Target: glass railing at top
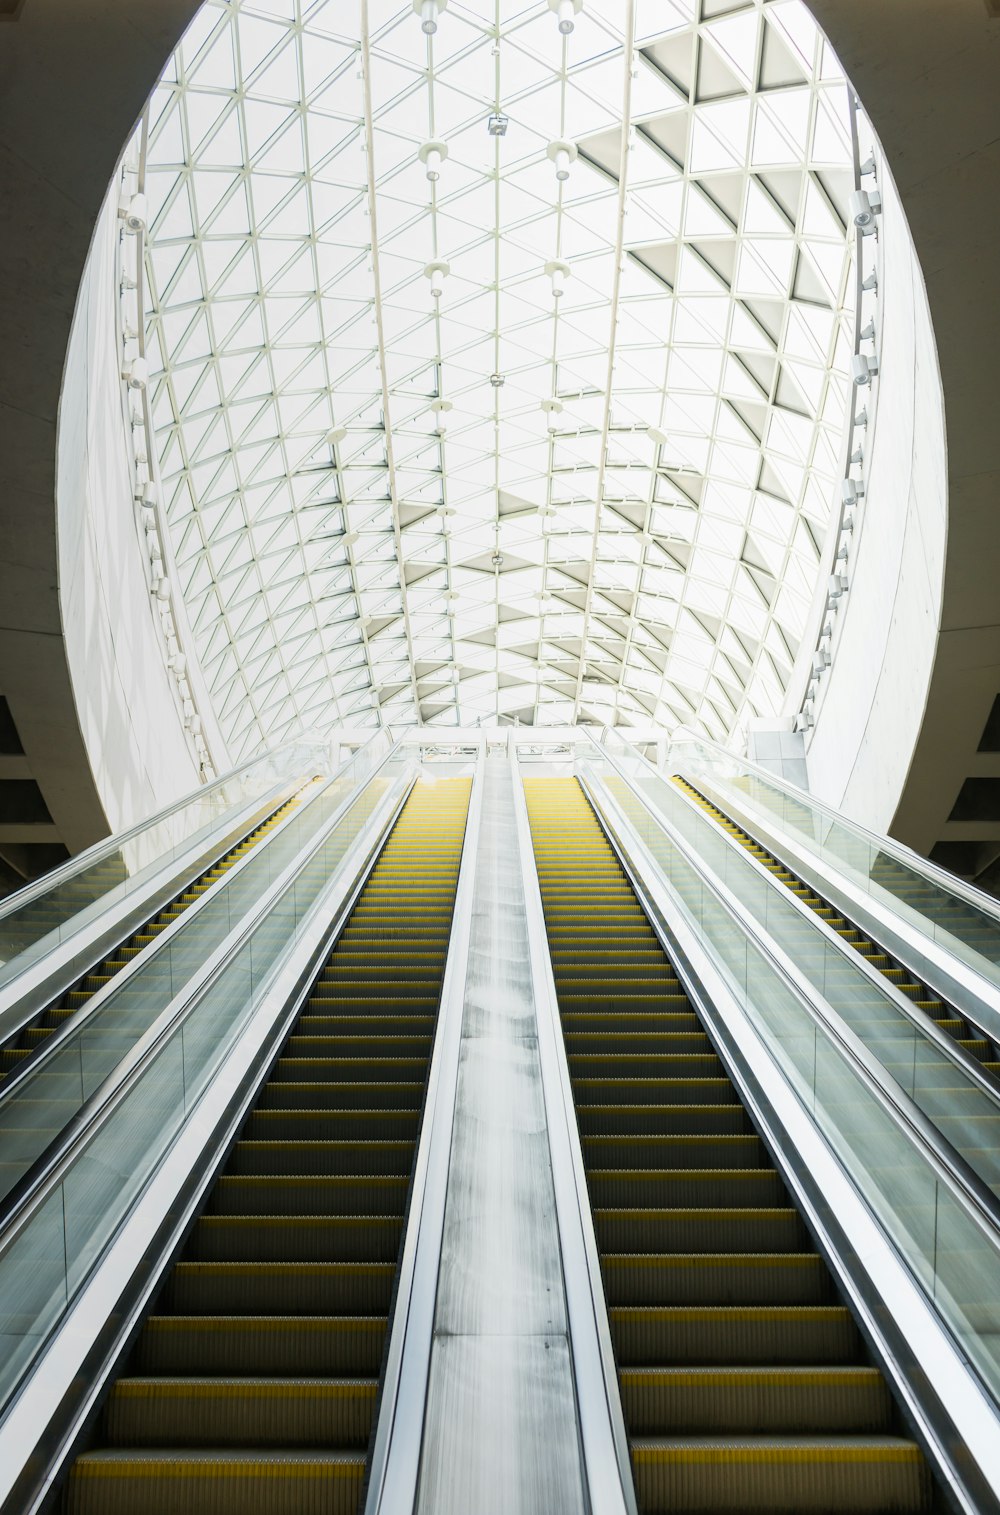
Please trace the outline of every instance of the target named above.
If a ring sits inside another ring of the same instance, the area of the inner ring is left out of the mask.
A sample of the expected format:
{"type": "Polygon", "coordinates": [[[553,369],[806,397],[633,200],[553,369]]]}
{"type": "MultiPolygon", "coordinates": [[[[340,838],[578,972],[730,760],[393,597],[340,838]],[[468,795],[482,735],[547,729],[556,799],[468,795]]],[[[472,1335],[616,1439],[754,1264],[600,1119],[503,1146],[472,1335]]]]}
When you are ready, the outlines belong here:
{"type": "Polygon", "coordinates": [[[579,760],[600,780],[657,858],[661,847],[674,847],[664,827],[697,856],[711,881],[721,884],[748,913],[770,946],[776,947],[862,1044],[868,1056],[893,1078],[916,1107],[944,1136],[983,1183],[1000,1196],[1000,1091],[969,1055],[849,947],[840,942],[807,907],[723,833],[670,781],[657,773],[624,742],[616,754],[608,742],[590,758],[582,748],[579,760]]]}
{"type": "Polygon", "coordinates": [[[207,843],[227,814],[261,801],[283,784],[330,772],[329,747],[298,742],[252,760],[123,833],[99,843],[0,904],[0,987],[58,944],[76,933],[101,912],[143,889],[152,875],[205,839],[207,843]]]}
{"type": "MultiPolygon", "coordinates": [[[[619,775],[607,759],[581,753],[578,768],[614,831],[622,815],[646,851],[631,858],[666,919],[685,919],[801,1103],[816,1124],[885,1234],[890,1238],[998,1404],[1000,1394],[1000,1228],[956,1180],[933,1147],[879,1089],[864,1068],[823,1021],[761,943],[715,891],[692,856],[672,843],[658,820],[634,795],[627,816],[607,783],[619,775]]],[[[989,1119],[1000,1126],[1000,1114],[989,1119]]]]}
{"type": "Polygon", "coordinates": [[[45,1045],[0,1087],[0,1200],[12,1190],[171,1002],[186,994],[212,953],[248,918],[268,890],[309,846],[315,837],[367,784],[391,751],[392,739],[383,728],[261,846],[254,849],[203,903],[180,917],[175,931],[153,943],[131,972],[128,968],[107,986],[91,1008],[85,1007],[71,1016],[49,1046],[45,1045]]]}
{"type": "Polygon", "coordinates": [[[673,741],[665,760],[671,771],[681,773],[697,786],[699,776],[719,787],[718,800],[725,809],[725,794],[730,793],[814,854],[819,862],[845,874],[850,882],[912,924],[993,983],[1000,986],[1000,905],[972,887],[953,877],[894,840],[873,834],[814,798],[768,774],[757,765],[696,738],[673,741]]]}
{"type": "Polygon", "coordinates": [[[133,1064],[73,1145],[0,1232],[0,1406],[7,1402],[49,1335],[74,1300],[96,1259],[102,1254],[249,1022],[261,1010],[278,1023],[284,1010],[284,1001],[272,1004],[274,979],[311,922],[317,905],[334,914],[347,895],[361,862],[353,853],[367,830],[372,846],[418,764],[414,756],[397,748],[389,755],[324,836],[320,814],[311,816],[315,849],[267,912],[246,932],[218,973],[165,1030],[150,1029],[149,1046],[137,1045],[133,1064]]]}

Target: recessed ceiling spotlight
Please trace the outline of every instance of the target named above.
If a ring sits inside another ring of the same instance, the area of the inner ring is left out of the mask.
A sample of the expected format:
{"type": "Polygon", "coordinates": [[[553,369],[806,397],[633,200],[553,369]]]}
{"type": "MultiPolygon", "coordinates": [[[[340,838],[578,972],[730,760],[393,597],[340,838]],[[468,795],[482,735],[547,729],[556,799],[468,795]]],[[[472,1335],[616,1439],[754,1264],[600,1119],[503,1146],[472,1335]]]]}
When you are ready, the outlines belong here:
{"type": "Polygon", "coordinates": [[[656,426],[649,426],[646,433],[649,439],[659,446],[667,445],[669,440],[667,434],[660,428],[656,426]]]}
{"type": "Polygon", "coordinates": [[[558,29],[561,34],[568,35],[574,31],[575,19],[582,9],[582,0],[549,0],[549,8],[558,15],[558,29]]]}
{"type": "Polygon", "coordinates": [[[331,447],[336,446],[343,442],[347,435],[347,428],[343,426],[336,426],[328,432],[326,440],[331,447]]]}
{"type": "Polygon", "coordinates": [[[438,30],[438,16],[446,8],[447,0],[412,0],[413,9],[420,19],[422,31],[428,35],[433,35],[438,30]]]}

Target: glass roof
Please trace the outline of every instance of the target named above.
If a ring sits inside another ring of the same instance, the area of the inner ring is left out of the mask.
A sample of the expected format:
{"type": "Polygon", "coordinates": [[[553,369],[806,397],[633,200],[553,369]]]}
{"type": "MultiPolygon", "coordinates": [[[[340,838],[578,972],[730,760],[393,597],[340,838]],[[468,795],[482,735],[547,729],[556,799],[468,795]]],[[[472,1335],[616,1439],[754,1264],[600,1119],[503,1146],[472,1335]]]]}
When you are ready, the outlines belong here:
{"type": "Polygon", "coordinates": [[[146,182],[149,205],[147,343],[161,483],[180,583],[199,656],[233,758],[304,731],[380,722],[685,723],[721,741],[749,717],[779,711],[813,593],[840,464],[852,336],[852,240],[844,229],[852,175],[848,92],[839,66],[799,0],[585,0],[568,36],[546,0],[450,0],[429,36],[407,0],[207,0],[181,43],[150,103],[146,182]]]}

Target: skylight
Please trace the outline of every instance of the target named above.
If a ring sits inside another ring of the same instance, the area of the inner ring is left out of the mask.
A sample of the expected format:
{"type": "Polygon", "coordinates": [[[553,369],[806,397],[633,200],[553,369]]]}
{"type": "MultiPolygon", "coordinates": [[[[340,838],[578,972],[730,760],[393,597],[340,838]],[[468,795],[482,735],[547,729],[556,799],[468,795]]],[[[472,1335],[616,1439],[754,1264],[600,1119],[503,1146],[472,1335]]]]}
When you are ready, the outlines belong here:
{"type": "Polygon", "coordinates": [[[147,343],[161,479],[178,573],[199,656],[233,758],[301,732],[379,722],[473,725],[482,720],[688,724],[721,741],[750,716],[777,712],[804,628],[839,473],[852,335],[850,98],[839,66],[799,0],[586,0],[568,37],[545,0],[450,0],[429,37],[408,0],[206,0],[151,100],[146,170],[149,205],[147,343]]]}

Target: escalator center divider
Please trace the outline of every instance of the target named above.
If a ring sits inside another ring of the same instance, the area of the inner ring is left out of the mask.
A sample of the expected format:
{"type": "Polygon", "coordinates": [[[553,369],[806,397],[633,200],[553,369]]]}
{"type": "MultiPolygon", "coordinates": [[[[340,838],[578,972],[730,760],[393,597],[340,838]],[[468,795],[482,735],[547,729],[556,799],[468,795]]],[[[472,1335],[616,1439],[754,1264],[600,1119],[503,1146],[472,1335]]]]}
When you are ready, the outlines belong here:
{"type": "Polygon", "coordinates": [[[690,1002],[577,779],[525,776],[525,795],[639,1506],[645,1515],[685,1512],[895,1512],[931,1510],[934,1486],[918,1445],[897,1431],[897,1414],[883,1374],[867,1361],[858,1329],[690,1002]]]}
{"type": "Polygon", "coordinates": [[[469,778],[422,778],[414,785],[274,1067],[106,1403],[95,1445],[75,1458],[63,1488],[63,1510],[75,1515],[233,1515],[354,1515],[361,1495],[450,933],[471,790],[469,778]]]}
{"type": "Polygon", "coordinates": [[[713,820],[793,893],[806,904],[845,942],[861,955],[889,981],[999,1080],[1000,1062],[996,1060],[996,1048],[954,1008],[935,995],[928,986],[775,856],[685,778],[673,774],[672,781],[713,820]]]}
{"type": "Polygon", "coordinates": [[[311,786],[306,784],[282,804],[209,868],[194,878],[186,888],[130,936],[125,938],[109,955],[5,1043],[0,1051],[0,1085],[105,986],[237,863],[246,853],[254,848],[300,804],[311,786]]]}

